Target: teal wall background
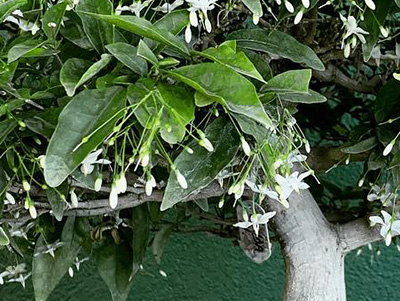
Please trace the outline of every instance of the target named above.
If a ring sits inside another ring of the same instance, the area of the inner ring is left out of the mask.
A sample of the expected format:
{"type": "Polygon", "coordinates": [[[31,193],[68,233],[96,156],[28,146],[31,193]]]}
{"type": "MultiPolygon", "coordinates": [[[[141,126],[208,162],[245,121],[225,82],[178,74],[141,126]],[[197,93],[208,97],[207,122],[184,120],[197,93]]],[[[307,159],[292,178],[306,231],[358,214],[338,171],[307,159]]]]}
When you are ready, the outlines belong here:
{"type": "MultiPolygon", "coordinates": [[[[273,255],[270,260],[261,265],[256,264],[247,259],[240,249],[232,245],[232,241],[200,233],[191,235],[175,234],[165,249],[161,266],[157,265],[149,252],[145,265],[145,269],[137,279],[132,289],[129,300],[158,301],[176,300],[205,301],[228,301],[279,300],[284,283],[284,265],[279,247],[275,244],[273,255]],[[167,279],[159,274],[159,268],[163,269],[168,275],[167,279]]],[[[354,252],[347,256],[346,263],[346,279],[348,301],[373,300],[400,300],[399,286],[400,282],[400,254],[394,245],[388,248],[382,246],[382,252],[380,256],[375,255],[371,264],[371,253],[366,246],[359,257],[354,252]]],[[[107,301],[112,300],[105,285],[97,274],[92,262],[88,261],[81,266],[81,271],[72,278],[66,275],[51,297],[50,301],[107,301]]],[[[33,289],[30,281],[24,291],[19,284],[10,283],[0,287],[0,300],[11,301],[33,300],[33,289]]]]}

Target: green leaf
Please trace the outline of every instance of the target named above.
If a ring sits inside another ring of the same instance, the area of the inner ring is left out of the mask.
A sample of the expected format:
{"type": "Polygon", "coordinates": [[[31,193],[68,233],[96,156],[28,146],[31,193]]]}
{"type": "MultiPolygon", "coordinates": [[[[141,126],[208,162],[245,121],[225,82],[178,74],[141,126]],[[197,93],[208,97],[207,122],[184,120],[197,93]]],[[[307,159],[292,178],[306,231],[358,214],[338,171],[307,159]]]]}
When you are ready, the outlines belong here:
{"type": "Polygon", "coordinates": [[[17,60],[27,54],[31,51],[41,46],[42,44],[40,41],[36,40],[29,40],[22,43],[16,45],[11,48],[8,52],[7,58],[8,60],[8,64],[9,64],[17,60]]]}
{"type": "Polygon", "coordinates": [[[266,54],[261,54],[251,50],[244,48],[240,48],[240,50],[243,50],[246,55],[250,60],[256,68],[261,75],[263,79],[268,81],[269,79],[273,77],[273,74],[270,66],[268,60],[263,56],[266,54]]]}
{"type": "Polygon", "coordinates": [[[0,122],[0,144],[2,144],[7,137],[17,126],[18,125],[16,120],[10,120],[6,119],[6,120],[0,122]]]}
{"type": "Polygon", "coordinates": [[[111,239],[108,239],[93,250],[93,258],[97,266],[98,272],[107,285],[111,293],[113,301],[125,301],[128,297],[132,282],[130,279],[132,272],[132,250],[127,242],[125,241],[118,245],[114,243],[111,239]]]}
{"type": "Polygon", "coordinates": [[[292,93],[280,94],[280,100],[296,103],[312,104],[317,103],[322,103],[328,100],[327,99],[326,97],[310,89],[309,88],[308,93],[292,93]]]}
{"type": "Polygon", "coordinates": [[[262,77],[253,64],[242,51],[237,53],[230,47],[226,45],[221,45],[216,48],[209,48],[202,52],[196,52],[196,53],[216,62],[220,63],[234,70],[239,73],[256,79],[260,81],[266,83],[262,77]]]}
{"type": "Polygon", "coordinates": [[[114,42],[114,30],[112,24],[105,22],[100,19],[91,17],[94,15],[98,14],[105,15],[111,15],[113,12],[113,7],[112,3],[108,0],[81,0],[77,6],[76,9],[82,21],[84,31],[89,39],[89,40],[97,52],[101,54],[105,52],[105,45],[110,44],[114,42]]]}
{"type": "Polygon", "coordinates": [[[139,17],[133,16],[118,16],[114,15],[112,16],[101,14],[86,13],[81,12],[82,15],[86,15],[88,17],[104,21],[109,24],[114,25],[121,28],[141,36],[149,38],[162,43],[175,49],[184,54],[189,54],[188,50],[185,44],[171,33],[165,30],[160,29],[155,26],[150,22],[145,19],[139,17]]]}
{"type": "Polygon", "coordinates": [[[133,239],[132,241],[133,257],[132,276],[134,277],[140,269],[140,265],[141,265],[145,256],[149,240],[150,234],[150,224],[149,213],[147,204],[143,204],[133,208],[132,213],[132,219],[133,239]]]}
{"type": "Polygon", "coordinates": [[[363,22],[361,22],[360,27],[367,31],[369,34],[364,36],[366,40],[366,44],[362,44],[363,54],[364,61],[367,62],[371,58],[373,49],[377,44],[380,33],[379,25],[384,25],[387,16],[391,9],[393,4],[393,0],[381,0],[379,1],[375,1],[376,5],[376,10],[373,11],[369,9],[366,10],[363,22]]]}
{"type": "Polygon", "coordinates": [[[148,70],[146,61],[142,58],[136,55],[137,53],[137,48],[131,45],[124,43],[115,43],[106,46],[106,49],[115,57],[126,66],[134,72],[138,74],[143,76],[143,75],[147,74],[148,70]]]}
{"type": "MultiPolygon", "coordinates": [[[[185,9],[180,10],[175,10],[167,14],[163,17],[155,22],[154,25],[157,28],[161,30],[167,31],[174,35],[177,35],[187,26],[188,22],[189,12],[185,9]]],[[[145,38],[144,40],[147,45],[153,50],[157,49],[160,44],[149,38],[145,38]]]]}
{"type": "Polygon", "coordinates": [[[371,137],[367,139],[366,139],[355,144],[351,146],[347,147],[341,149],[342,152],[349,154],[357,154],[361,153],[366,152],[372,149],[377,145],[377,141],[375,137],[371,137]]]}
{"type": "Polygon", "coordinates": [[[293,70],[282,73],[276,76],[269,80],[267,84],[266,84],[261,88],[261,92],[273,92],[278,94],[291,93],[309,93],[309,84],[311,79],[312,73],[310,69],[304,69],[302,70],[293,70]]]}
{"type": "Polygon", "coordinates": [[[57,34],[60,29],[61,23],[62,23],[66,8],[68,3],[65,1],[66,2],[59,3],[52,6],[47,10],[43,17],[42,22],[42,27],[44,32],[47,36],[49,38],[55,38],[57,34]],[[55,27],[49,26],[49,23],[51,26],[53,22],[57,26],[55,27]]]}
{"type": "Polygon", "coordinates": [[[4,201],[6,190],[8,185],[8,181],[6,175],[6,174],[2,165],[0,161],[0,217],[2,216],[4,205],[4,201]]]}
{"type": "Polygon", "coordinates": [[[152,248],[153,254],[157,263],[160,264],[164,248],[169,238],[172,233],[174,226],[173,224],[166,224],[162,226],[162,227],[156,234],[153,241],[152,248]]]}
{"type": "Polygon", "coordinates": [[[263,12],[260,0],[242,0],[243,4],[253,13],[253,21],[257,16],[258,18],[262,17],[263,13],[263,12]]]}
{"type": "Polygon", "coordinates": [[[63,214],[66,208],[66,201],[68,190],[68,185],[66,181],[65,181],[56,189],[52,188],[48,188],[46,191],[47,197],[51,207],[53,214],[56,219],[56,220],[61,221],[63,217],[63,214]]]}
{"type": "Polygon", "coordinates": [[[209,206],[208,199],[197,199],[193,201],[201,208],[199,209],[203,210],[204,212],[208,212],[209,210],[209,206]]]}
{"type": "Polygon", "coordinates": [[[0,227],[0,246],[6,246],[10,244],[10,240],[6,233],[2,227],[0,227]]]}
{"type": "Polygon", "coordinates": [[[81,184],[86,188],[88,189],[95,190],[95,182],[97,178],[98,178],[100,173],[99,170],[99,165],[95,166],[93,172],[87,175],[83,174],[79,168],[77,169],[71,174],[73,178],[81,184]]]}
{"type": "Polygon", "coordinates": [[[68,22],[65,22],[65,23],[64,27],[61,27],[60,32],[65,38],[74,44],[81,48],[88,50],[92,50],[93,46],[89,39],[86,35],[84,31],[81,19],[76,15],[75,14],[71,14],[67,16],[73,19],[68,22]]]}
{"type": "Polygon", "coordinates": [[[140,40],[138,45],[137,54],[138,56],[143,58],[148,61],[155,66],[158,67],[159,63],[157,58],[150,48],[149,48],[143,40],[140,40]]]}
{"type": "Polygon", "coordinates": [[[399,7],[400,7],[400,0],[395,0],[396,5],[399,7]]]}
{"type": "Polygon", "coordinates": [[[134,113],[140,124],[145,128],[150,128],[151,125],[150,121],[152,117],[156,116],[158,112],[157,105],[157,100],[153,97],[154,89],[154,80],[143,78],[132,85],[129,86],[127,95],[130,104],[133,105],[137,104],[137,108],[135,109],[134,113]]]}
{"type": "Polygon", "coordinates": [[[77,88],[78,88],[97,74],[105,67],[106,67],[111,60],[112,56],[108,54],[103,54],[99,61],[90,66],[90,63],[84,60],[76,58],[71,58],[65,62],[61,69],[60,76],[60,82],[64,87],[68,96],[73,96],[77,88]]]}
{"type": "Polygon", "coordinates": [[[214,180],[218,173],[228,165],[234,157],[238,147],[239,142],[239,138],[235,128],[232,123],[228,122],[224,118],[220,117],[211,123],[207,128],[205,132],[206,136],[214,146],[214,151],[210,152],[193,141],[189,146],[193,149],[194,153],[190,154],[184,151],[179,154],[174,163],[177,168],[186,179],[188,185],[188,189],[183,189],[179,184],[176,178],[176,174],[171,171],[162,202],[161,209],[163,211],[184,200],[191,194],[204,188],[210,184],[214,180]]]}
{"type": "Polygon", "coordinates": [[[50,138],[53,133],[55,129],[57,124],[58,118],[62,109],[63,108],[51,108],[43,112],[39,113],[34,116],[30,117],[31,118],[24,119],[26,126],[32,131],[45,137],[50,139],[50,138]]]}
{"type": "Polygon", "coordinates": [[[72,265],[80,250],[82,245],[89,236],[90,231],[90,227],[87,219],[77,218],[70,216],[67,220],[62,231],[61,242],[64,244],[54,251],[54,258],[48,253],[43,253],[47,248],[46,242],[42,234],[36,243],[35,248],[35,253],[37,255],[33,257],[32,274],[32,278],[36,301],[45,301],[56,286],[68,270],[68,268],[72,265]]]}
{"type": "Polygon", "coordinates": [[[20,7],[26,3],[26,0],[8,0],[3,3],[0,4],[0,23],[2,23],[5,19],[7,17],[13,12],[20,7]]]}
{"type": "Polygon", "coordinates": [[[272,127],[272,121],[265,112],[259,99],[253,84],[245,78],[233,70],[218,63],[201,63],[203,64],[192,65],[179,68],[169,72],[170,75],[192,87],[203,94],[213,98],[217,100],[224,105],[230,110],[237,113],[242,114],[254,119],[263,124],[268,128],[272,127]]]}
{"type": "Polygon", "coordinates": [[[279,56],[289,59],[297,63],[302,63],[313,69],[324,71],[325,67],[321,61],[311,48],[305,45],[300,43],[290,35],[276,30],[271,31],[262,29],[243,29],[230,34],[227,39],[236,40],[239,46],[245,48],[257,51],[260,51],[279,56]]]}
{"type": "Polygon", "coordinates": [[[56,187],[62,183],[79,165],[87,155],[99,145],[112,131],[116,121],[121,117],[122,109],[125,105],[126,99],[126,91],[119,87],[113,87],[101,90],[85,90],[74,97],[66,106],[60,114],[59,121],[55,131],[49,143],[46,154],[46,162],[44,173],[46,181],[50,187],[56,187]],[[86,143],[81,143],[82,139],[87,136],[91,135],[86,143]]]}
{"type": "Polygon", "coordinates": [[[219,101],[214,98],[216,97],[211,97],[202,93],[198,91],[196,91],[194,97],[195,98],[195,102],[196,106],[201,107],[207,106],[212,104],[216,101],[219,101]]]}
{"type": "Polygon", "coordinates": [[[394,79],[387,82],[379,91],[377,94],[375,102],[375,118],[378,123],[388,120],[390,118],[394,118],[398,116],[398,106],[400,99],[400,82],[394,79]]]}
{"type": "Polygon", "coordinates": [[[162,117],[162,121],[160,132],[162,138],[167,142],[171,144],[177,143],[183,140],[186,132],[185,126],[194,119],[194,113],[195,109],[192,92],[188,91],[185,86],[177,85],[170,85],[159,83],[157,87],[160,94],[160,100],[165,107],[162,117]]]}

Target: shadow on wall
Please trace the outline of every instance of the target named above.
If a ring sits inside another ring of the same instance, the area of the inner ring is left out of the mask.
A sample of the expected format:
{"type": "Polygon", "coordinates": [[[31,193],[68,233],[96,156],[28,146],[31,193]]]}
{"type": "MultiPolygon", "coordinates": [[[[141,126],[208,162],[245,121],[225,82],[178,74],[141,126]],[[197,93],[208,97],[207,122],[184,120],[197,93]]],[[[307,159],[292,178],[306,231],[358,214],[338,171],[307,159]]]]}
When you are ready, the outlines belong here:
{"type": "MultiPolygon", "coordinates": [[[[129,300],[158,301],[177,300],[188,301],[212,301],[225,300],[229,301],[280,300],[281,293],[284,285],[284,264],[278,247],[276,244],[271,259],[262,265],[258,265],[248,260],[239,248],[233,247],[231,241],[204,234],[175,234],[164,251],[161,267],[157,265],[149,252],[144,271],[137,279],[132,289],[129,300]],[[166,278],[160,275],[159,268],[168,273],[166,278]]],[[[371,266],[371,252],[365,247],[359,257],[352,253],[346,259],[346,282],[348,290],[348,301],[373,300],[400,300],[400,292],[397,288],[400,276],[400,254],[394,246],[386,249],[383,245],[381,256],[375,256],[371,266]]],[[[91,262],[85,262],[78,273],[71,279],[67,274],[51,296],[50,301],[109,301],[111,298],[105,285],[100,278],[91,262]]],[[[17,301],[33,300],[33,289],[30,281],[26,290],[22,290],[20,285],[11,283],[0,287],[1,300],[8,301],[17,301]]]]}

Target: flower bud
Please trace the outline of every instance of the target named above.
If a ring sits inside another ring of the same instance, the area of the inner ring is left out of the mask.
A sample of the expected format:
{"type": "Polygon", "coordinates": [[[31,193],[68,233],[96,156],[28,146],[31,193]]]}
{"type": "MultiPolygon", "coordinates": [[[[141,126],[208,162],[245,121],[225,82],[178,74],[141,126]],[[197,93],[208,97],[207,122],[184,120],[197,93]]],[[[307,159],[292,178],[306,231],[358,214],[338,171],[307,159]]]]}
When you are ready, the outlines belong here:
{"type": "Polygon", "coordinates": [[[240,137],[242,148],[243,150],[246,155],[249,156],[251,155],[251,150],[249,145],[243,136],[240,137]]]}
{"type": "Polygon", "coordinates": [[[100,174],[96,179],[94,184],[94,188],[96,192],[99,192],[101,190],[102,184],[102,177],[100,174]]]}
{"type": "Polygon", "coordinates": [[[23,189],[27,192],[29,192],[31,188],[30,184],[25,180],[23,180],[22,183],[23,189]]]}
{"type": "Polygon", "coordinates": [[[206,149],[208,150],[206,151],[213,152],[214,150],[214,148],[210,141],[206,138],[205,137],[200,140],[199,141],[199,145],[205,148],[206,149]]]}
{"type": "Polygon", "coordinates": [[[389,155],[392,150],[395,143],[395,140],[392,140],[385,148],[383,152],[383,156],[385,156],[389,155]]]}
{"type": "Polygon", "coordinates": [[[187,189],[188,185],[187,186],[187,182],[185,178],[180,172],[180,171],[176,169],[175,172],[177,180],[180,185],[183,189],[187,189]]]}
{"type": "Polygon", "coordinates": [[[112,186],[111,191],[109,197],[109,204],[112,209],[115,209],[117,207],[118,203],[118,190],[115,183],[113,183],[112,186]]]}
{"type": "Polygon", "coordinates": [[[71,202],[72,208],[77,208],[79,205],[78,197],[77,196],[73,189],[70,192],[71,202]]]}

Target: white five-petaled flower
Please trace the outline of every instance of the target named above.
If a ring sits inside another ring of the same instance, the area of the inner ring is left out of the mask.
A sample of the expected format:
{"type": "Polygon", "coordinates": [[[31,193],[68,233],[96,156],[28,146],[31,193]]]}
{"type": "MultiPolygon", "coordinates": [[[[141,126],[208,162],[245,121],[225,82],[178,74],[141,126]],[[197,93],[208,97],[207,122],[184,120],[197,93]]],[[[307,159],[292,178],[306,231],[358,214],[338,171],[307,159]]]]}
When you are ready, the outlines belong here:
{"type": "Polygon", "coordinates": [[[373,185],[370,192],[367,197],[367,200],[371,202],[379,200],[383,205],[384,206],[389,206],[392,204],[392,200],[396,197],[392,191],[391,185],[388,183],[383,186],[384,187],[380,187],[377,185],[373,185]]]}
{"type": "Polygon", "coordinates": [[[163,5],[153,8],[153,10],[158,11],[164,13],[168,13],[172,11],[183,4],[185,2],[182,0],[177,0],[172,3],[164,3],[163,5]]]}
{"type": "Polygon", "coordinates": [[[245,182],[248,187],[254,192],[259,193],[263,195],[265,195],[272,199],[279,201],[279,197],[277,192],[274,191],[263,185],[257,184],[251,180],[254,180],[250,178],[247,178],[245,182]]]}
{"type": "Polygon", "coordinates": [[[357,36],[361,43],[365,44],[366,42],[364,35],[368,35],[369,33],[358,26],[358,24],[356,20],[353,16],[348,16],[350,17],[346,18],[342,15],[340,13],[339,15],[346,29],[346,32],[342,40],[342,50],[345,46],[344,45],[344,41],[348,38],[353,35],[357,36]]]}
{"type": "Polygon", "coordinates": [[[267,224],[272,217],[275,216],[276,212],[272,211],[273,212],[269,212],[262,214],[255,213],[251,215],[250,220],[251,221],[247,221],[239,222],[233,225],[233,226],[241,228],[248,228],[252,226],[256,234],[256,236],[258,236],[260,225],[266,225],[267,227],[267,224]]]}
{"type": "Polygon", "coordinates": [[[32,21],[22,19],[23,15],[23,13],[19,10],[15,10],[11,15],[4,19],[4,22],[10,22],[15,24],[18,25],[20,29],[27,32],[30,31],[34,36],[40,29],[36,22],[30,22],[32,21]]]}
{"type": "Polygon", "coordinates": [[[301,154],[298,150],[294,150],[287,155],[281,156],[274,162],[274,168],[277,169],[281,166],[283,165],[287,165],[288,168],[293,168],[294,164],[295,163],[304,162],[307,158],[307,156],[301,154]]]}
{"type": "Polygon", "coordinates": [[[97,159],[100,154],[101,154],[103,150],[101,149],[94,151],[87,156],[83,161],[81,166],[81,170],[84,175],[87,175],[92,173],[94,169],[94,164],[111,164],[111,161],[104,159],[97,159]]]}
{"type": "Polygon", "coordinates": [[[309,185],[303,182],[303,179],[310,175],[312,171],[308,171],[303,173],[299,175],[299,174],[298,170],[290,175],[284,177],[280,175],[276,175],[275,179],[278,184],[280,189],[279,194],[280,192],[280,199],[282,200],[286,200],[290,195],[295,190],[298,194],[300,190],[308,189],[309,185]]]}
{"type": "Polygon", "coordinates": [[[371,220],[371,225],[372,227],[378,224],[382,225],[381,227],[380,234],[385,240],[386,245],[389,246],[391,242],[392,236],[393,234],[397,235],[400,234],[400,220],[397,220],[393,221],[392,216],[385,211],[382,210],[381,213],[383,217],[383,220],[381,217],[377,216],[373,216],[369,217],[370,222],[371,220]]]}
{"type": "Polygon", "coordinates": [[[147,0],[143,2],[141,0],[134,2],[129,6],[124,6],[118,5],[116,9],[116,15],[120,15],[122,12],[127,11],[128,11],[135,14],[136,16],[140,17],[140,14],[143,9],[150,5],[151,1],[152,0],[147,0]]]}
{"type": "Polygon", "coordinates": [[[190,26],[197,27],[199,23],[198,17],[200,19],[207,32],[211,32],[212,28],[211,22],[208,18],[208,11],[214,9],[217,0],[185,0],[190,5],[189,12],[189,18],[190,24],[186,29],[185,34],[185,40],[189,43],[191,39],[192,34],[191,33],[190,26]]]}

